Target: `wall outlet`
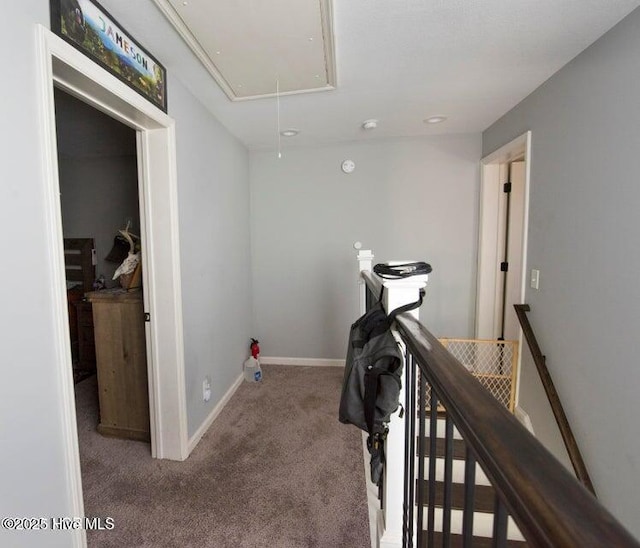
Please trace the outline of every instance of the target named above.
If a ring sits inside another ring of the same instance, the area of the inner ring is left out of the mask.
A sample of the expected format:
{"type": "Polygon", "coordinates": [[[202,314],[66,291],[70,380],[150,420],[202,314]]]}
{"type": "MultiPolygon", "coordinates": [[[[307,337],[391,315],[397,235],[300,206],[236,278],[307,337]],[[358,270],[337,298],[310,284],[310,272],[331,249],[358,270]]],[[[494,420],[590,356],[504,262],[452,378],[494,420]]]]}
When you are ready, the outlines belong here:
{"type": "Polygon", "coordinates": [[[203,386],[203,400],[204,402],[208,402],[210,400],[211,396],[211,381],[209,377],[207,375],[203,381],[202,388],[203,386]]]}
{"type": "Polygon", "coordinates": [[[530,283],[530,287],[533,289],[538,290],[539,288],[540,271],[536,269],[532,269],[531,272],[530,283]]]}

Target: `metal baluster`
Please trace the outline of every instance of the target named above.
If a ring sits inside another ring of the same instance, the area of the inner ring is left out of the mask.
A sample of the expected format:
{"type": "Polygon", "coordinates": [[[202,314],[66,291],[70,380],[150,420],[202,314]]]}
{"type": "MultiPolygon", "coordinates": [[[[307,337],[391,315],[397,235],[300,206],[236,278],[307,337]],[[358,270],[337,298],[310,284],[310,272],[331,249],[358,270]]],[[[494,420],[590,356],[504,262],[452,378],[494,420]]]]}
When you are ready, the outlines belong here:
{"type": "Polygon", "coordinates": [[[418,446],[418,466],[417,489],[417,524],[416,545],[421,548],[423,544],[423,525],[424,495],[424,489],[425,469],[424,465],[425,453],[425,404],[426,382],[423,374],[418,369],[419,381],[419,405],[418,446]]]}
{"type": "Polygon", "coordinates": [[[508,516],[507,511],[505,506],[496,494],[495,498],[494,511],[493,538],[493,548],[506,548],[507,544],[507,536],[508,516]]]}
{"type": "Polygon", "coordinates": [[[431,387],[430,404],[429,450],[429,468],[428,491],[428,548],[433,548],[435,540],[435,527],[436,473],[436,453],[437,431],[437,412],[438,400],[433,387],[431,387]]]}
{"type": "Polygon", "coordinates": [[[444,479],[443,521],[442,525],[443,537],[443,545],[446,547],[450,546],[451,530],[451,517],[452,495],[452,474],[453,452],[453,423],[448,414],[446,414],[445,425],[445,456],[444,479]]]}
{"type": "Polygon", "coordinates": [[[406,373],[405,400],[405,481],[403,533],[403,546],[409,548],[413,548],[413,520],[414,514],[415,450],[415,417],[416,413],[415,404],[415,362],[412,356],[407,349],[405,361],[406,373]]]}
{"type": "Polygon", "coordinates": [[[467,445],[466,451],[465,470],[465,486],[463,524],[463,547],[472,547],[474,512],[474,506],[476,478],[476,464],[475,457],[467,445]]]}

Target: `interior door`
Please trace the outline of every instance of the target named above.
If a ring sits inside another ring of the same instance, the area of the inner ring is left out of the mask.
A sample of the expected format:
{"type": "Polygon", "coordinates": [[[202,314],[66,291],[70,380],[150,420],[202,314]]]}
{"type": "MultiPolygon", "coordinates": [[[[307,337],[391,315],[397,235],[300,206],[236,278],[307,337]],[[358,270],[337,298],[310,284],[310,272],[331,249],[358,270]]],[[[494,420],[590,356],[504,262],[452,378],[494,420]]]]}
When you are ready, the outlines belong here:
{"type": "Polygon", "coordinates": [[[507,340],[516,340],[519,335],[519,325],[513,305],[521,303],[522,297],[523,242],[525,207],[525,161],[511,162],[507,170],[507,178],[510,183],[510,192],[505,194],[503,198],[505,205],[503,209],[505,230],[502,231],[502,250],[501,269],[503,275],[501,280],[502,288],[498,291],[497,300],[501,309],[497,315],[496,338],[503,338],[507,340]],[[502,267],[505,262],[507,267],[502,267]]]}

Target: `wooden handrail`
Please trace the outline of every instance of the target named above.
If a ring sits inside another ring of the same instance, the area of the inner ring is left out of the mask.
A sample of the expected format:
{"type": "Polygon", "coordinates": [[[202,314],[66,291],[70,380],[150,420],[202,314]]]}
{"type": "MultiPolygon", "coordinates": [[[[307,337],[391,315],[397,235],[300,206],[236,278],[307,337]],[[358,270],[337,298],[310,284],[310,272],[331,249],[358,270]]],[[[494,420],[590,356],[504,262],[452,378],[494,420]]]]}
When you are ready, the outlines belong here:
{"type": "Polygon", "coordinates": [[[466,370],[419,321],[407,314],[402,314],[396,320],[398,331],[428,382],[446,408],[448,414],[472,451],[528,542],[532,546],[555,546],[572,547],[595,546],[640,547],[639,543],[615,519],[536,438],[532,435],[466,370]]]}
{"type": "Polygon", "coordinates": [[[533,330],[526,314],[530,309],[529,304],[518,304],[514,307],[546,394],[558,426],[569,457],[577,477],[595,497],[596,493],[577,443],[563,408],[562,404],[547,367],[545,357],[542,353],[533,330]]]}

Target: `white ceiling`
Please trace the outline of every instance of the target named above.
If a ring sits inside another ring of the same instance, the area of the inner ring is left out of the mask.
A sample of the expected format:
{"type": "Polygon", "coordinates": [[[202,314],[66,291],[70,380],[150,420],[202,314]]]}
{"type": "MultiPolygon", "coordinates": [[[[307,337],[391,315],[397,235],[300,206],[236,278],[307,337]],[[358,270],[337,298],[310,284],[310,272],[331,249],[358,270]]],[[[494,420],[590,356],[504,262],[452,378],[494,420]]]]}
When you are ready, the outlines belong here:
{"type": "MultiPolygon", "coordinates": [[[[638,0],[333,0],[333,13],[337,81],[335,90],[280,97],[281,126],[299,128],[300,135],[283,141],[283,147],[369,139],[483,131],[574,57],[638,6],[638,0]],[[365,132],[359,125],[371,117],[379,120],[378,130],[365,132]],[[423,119],[436,114],[448,116],[447,122],[435,125],[424,124],[423,119]]],[[[275,98],[267,98],[238,102],[231,101],[176,34],[169,31],[169,23],[152,0],[103,0],[102,4],[153,54],[165,65],[169,73],[175,73],[227,128],[250,149],[274,148],[277,143],[275,98]]],[[[206,4],[225,3],[218,0],[188,0],[190,8],[203,10],[202,21],[206,21],[206,4]]],[[[245,17],[252,18],[252,5],[270,4],[266,0],[245,2],[245,17]]],[[[271,0],[279,9],[303,0],[271,0]]],[[[251,70],[252,59],[244,59],[240,68],[245,73],[251,70]]],[[[236,16],[222,22],[230,28],[240,24],[236,16]]],[[[273,61],[286,67],[286,59],[273,61]]],[[[282,58],[286,58],[291,52],[281,51],[282,58]]]]}
{"type": "Polygon", "coordinates": [[[334,89],[335,79],[331,0],[302,0],[279,2],[257,2],[253,0],[236,0],[232,2],[199,2],[192,0],[154,0],[231,100],[238,100],[283,94],[334,89]]]}

